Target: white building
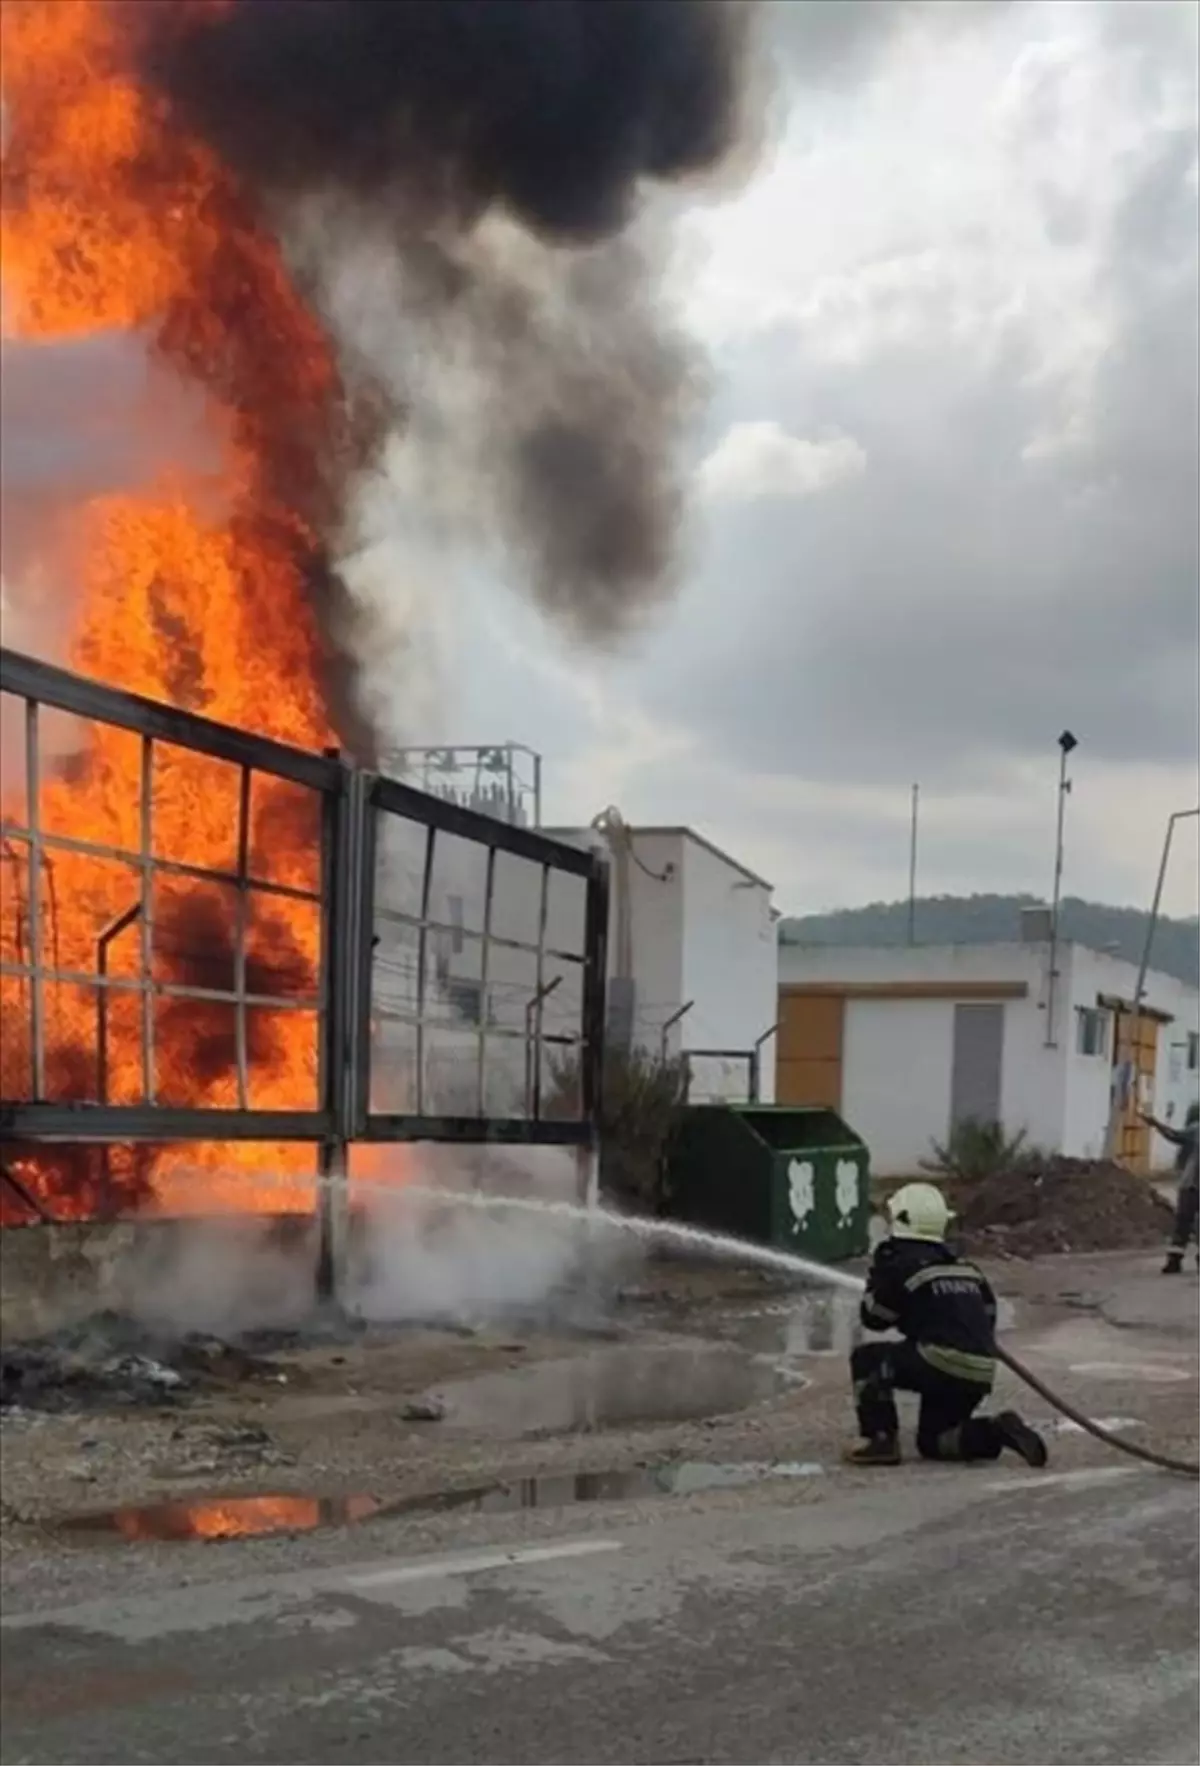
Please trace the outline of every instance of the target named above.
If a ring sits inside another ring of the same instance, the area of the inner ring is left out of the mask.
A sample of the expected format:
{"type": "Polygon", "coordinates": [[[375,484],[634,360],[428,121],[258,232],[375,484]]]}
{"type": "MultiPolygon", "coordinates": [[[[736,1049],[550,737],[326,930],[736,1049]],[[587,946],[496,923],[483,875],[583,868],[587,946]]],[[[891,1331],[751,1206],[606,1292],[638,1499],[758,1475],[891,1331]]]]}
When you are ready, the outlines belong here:
{"type": "Polygon", "coordinates": [[[693,830],[682,827],[629,827],[614,816],[602,830],[545,830],[554,837],[610,853],[610,919],[608,941],[609,1041],[691,1056],[693,1099],[746,1098],[750,1055],[758,1050],[759,1099],[773,1101],[775,1069],[772,1040],[778,1005],[778,946],[771,884],[693,830]]]}
{"type": "MultiPolygon", "coordinates": [[[[775,1064],[771,1038],[778,1006],[777,939],[770,884],[693,831],[682,827],[630,828],[612,811],[598,829],[542,829],[550,838],[606,854],[611,874],[608,943],[608,1041],[690,1056],[693,1099],[748,1096],[751,1054],[758,1048],[759,1097],[769,1102],[774,1096],[775,1064]]],[[[429,884],[429,918],[441,928],[429,936],[424,972],[423,1106],[430,1111],[468,1112],[477,1106],[480,1030],[488,1030],[485,1110],[499,1116],[524,1113],[530,1094],[526,1032],[539,1026],[546,1038],[580,1035],[586,892],[582,878],[549,872],[544,905],[542,866],[506,853],[496,856],[492,881],[489,940],[485,970],[486,856],[482,847],[439,834],[429,884]],[[543,957],[534,954],[544,913],[543,957]]],[[[415,1093],[417,991],[422,977],[416,921],[422,889],[423,847],[389,825],[379,858],[373,996],[374,1037],[373,1088],[378,1108],[411,1108],[415,1093]]],[[[544,1100],[568,1062],[565,1044],[548,1044],[540,1078],[544,1100]]]]}
{"type": "Polygon", "coordinates": [[[1104,1152],[1113,1089],[1124,1064],[1135,1058],[1139,1079],[1123,1115],[1117,1153],[1137,1170],[1167,1166],[1175,1149],[1143,1127],[1135,1112],[1139,1106],[1178,1123],[1200,1092],[1200,990],[1159,972],[1147,974],[1139,1037],[1131,1035],[1137,971],[1128,961],[1073,943],[1058,946],[1053,1016],[1048,1013],[1048,946],[1041,940],[1021,943],[890,948],[781,946],[777,1097],[785,1103],[820,1102],[838,1108],[871,1148],[873,1169],[881,1175],[913,1173],[959,1119],[999,1120],[1009,1134],[1024,1129],[1030,1144],[1082,1158],[1104,1152]]]}

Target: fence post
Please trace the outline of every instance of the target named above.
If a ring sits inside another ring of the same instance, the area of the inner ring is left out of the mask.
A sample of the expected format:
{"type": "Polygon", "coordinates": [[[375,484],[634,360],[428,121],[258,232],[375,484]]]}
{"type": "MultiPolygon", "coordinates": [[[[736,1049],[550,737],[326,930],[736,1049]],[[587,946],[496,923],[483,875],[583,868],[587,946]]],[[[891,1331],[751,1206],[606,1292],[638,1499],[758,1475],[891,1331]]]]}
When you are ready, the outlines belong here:
{"type": "Polygon", "coordinates": [[[348,1186],[347,1143],[343,1140],[331,1140],[320,1143],[317,1195],[317,1217],[318,1239],[316,1277],[317,1299],[322,1302],[340,1303],[344,1297],[347,1256],[348,1214],[348,1186]]]}
{"type": "Polygon", "coordinates": [[[689,1000],[683,1004],[664,1021],[660,1033],[660,1052],[663,1062],[667,1061],[669,1053],[669,1034],[671,1030],[692,1008],[695,1000],[689,1000]]]}
{"type": "Polygon", "coordinates": [[[750,1103],[757,1103],[760,1099],[761,1053],[764,1044],[776,1035],[781,1025],[777,1020],[763,1032],[754,1042],[750,1058],[750,1103]]]}
{"type": "MultiPolygon", "coordinates": [[[[319,1040],[320,1096],[331,1130],[318,1149],[316,1213],[317,1241],[315,1279],[317,1301],[338,1304],[344,1299],[348,1222],[348,1146],[356,1131],[357,1098],[366,1051],[361,1046],[361,1028],[368,1019],[362,1008],[360,967],[369,960],[369,923],[364,919],[363,866],[368,808],[363,775],[348,765],[341,774],[340,789],[326,796],[322,818],[322,910],[321,993],[325,1028],[319,1040]]],[[[337,749],[326,749],[327,758],[340,758],[337,749]]]]}

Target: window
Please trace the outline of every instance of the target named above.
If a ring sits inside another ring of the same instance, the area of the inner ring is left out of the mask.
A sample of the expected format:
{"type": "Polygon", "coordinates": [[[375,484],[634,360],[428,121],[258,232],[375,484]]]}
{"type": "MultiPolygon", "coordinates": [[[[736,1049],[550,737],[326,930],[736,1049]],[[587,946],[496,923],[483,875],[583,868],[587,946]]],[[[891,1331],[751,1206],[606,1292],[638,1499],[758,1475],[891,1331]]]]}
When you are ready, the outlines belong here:
{"type": "Polygon", "coordinates": [[[464,925],[464,897],[452,894],[447,896],[447,903],[450,921],[453,928],[451,935],[451,950],[453,954],[461,954],[464,947],[463,929],[464,925]]]}
{"type": "Polygon", "coordinates": [[[1076,1052],[1084,1056],[1104,1057],[1107,1053],[1109,1014],[1099,1009],[1093,1008],[1077,1008],[1076,1052]]]}
{"type": "Polygon", "coordinates": [[[447,999],[451,1009],[459,1018],[468,1023],[477,1025],[482,1023],[484,994],[482,982],[472,979],[455,979],[449,981],[447,988],[447,999]]]}
{"type": "Polygon", "coordinates": [[[1187,1067],[1189,1071],[1194,1072],[1200,1068],[1200,1034],[1189,1032],[1187,1038],[1187,1067]]]}

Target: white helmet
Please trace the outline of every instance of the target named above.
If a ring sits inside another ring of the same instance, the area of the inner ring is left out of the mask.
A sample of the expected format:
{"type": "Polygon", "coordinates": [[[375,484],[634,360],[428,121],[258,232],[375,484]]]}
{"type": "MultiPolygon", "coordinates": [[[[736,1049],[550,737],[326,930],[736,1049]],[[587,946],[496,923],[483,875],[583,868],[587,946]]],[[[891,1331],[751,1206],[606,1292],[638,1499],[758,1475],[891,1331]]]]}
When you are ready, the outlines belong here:
{"type": "Polygon", "coordinates": [[[930,1183],[914,1182],[903,1186],[890,1197],[886,1205],[892,1236],[899,1238],[932,1241],[941,1241],[953,1214],[940,1190],[930,1183]]]}

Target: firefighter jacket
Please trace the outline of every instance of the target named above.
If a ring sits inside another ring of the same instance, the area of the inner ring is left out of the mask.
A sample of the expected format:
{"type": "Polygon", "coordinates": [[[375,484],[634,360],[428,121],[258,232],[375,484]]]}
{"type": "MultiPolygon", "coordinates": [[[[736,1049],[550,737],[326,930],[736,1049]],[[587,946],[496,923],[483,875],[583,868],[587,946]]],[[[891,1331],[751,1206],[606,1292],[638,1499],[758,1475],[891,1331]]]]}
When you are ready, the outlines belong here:
{"type": "Polygon", "coordinates": [[[861,1321],[868,1330],[897,1330],[933,1368],[952,1377],[990,1386],[995,1374],[994,1337],[997,1310],[994,1293],[981,1271],[973,1264],[957,1257],[946,1243],[888,1237],[875,1249],[861,1306],[861,1321]]]}

